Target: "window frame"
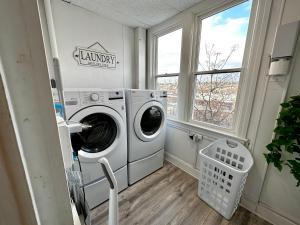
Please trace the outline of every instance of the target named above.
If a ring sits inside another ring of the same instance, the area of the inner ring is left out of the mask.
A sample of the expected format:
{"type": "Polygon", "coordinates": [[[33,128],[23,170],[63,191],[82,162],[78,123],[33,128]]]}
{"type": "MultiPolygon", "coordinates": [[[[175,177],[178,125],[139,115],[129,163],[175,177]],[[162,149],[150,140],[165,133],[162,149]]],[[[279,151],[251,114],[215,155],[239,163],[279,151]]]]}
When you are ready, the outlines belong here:
{"type": "Polygon", "coordinates": [[[244,53],[242,73],[246,74],[240,77],[240,81],[236,104],[236,126],[232,129],[223,128],[215,125],[202,122],[191,121],[193,109],[195,77],[194,73],[195,59],[198,55],[196,49],[198,44],[201,44],[197,40],[199,29],[197,25],[197,20],[201,17],[208,17],[222,11],[246,1],[247,0],[210,0],[201,2],[189,9],[163,22],[148,29],[147,36],[147,61],[149,66],[147,68],[147,88],[153,89],[156,88],[156,82],[154,70],[155,63],[155,38],[157,34],[162,34],[180,27],[182,28],[181,60],[180,73],[178,79],[178,99],[177,116],[166,118],[172,121],[176,121],[183,124],[187,123],[209,132],[222,133],[225,135],[242,138],[246,138],[251,115],[254,105],[253,106],[257,81],[259,79],[260,70],[265,69],[260,67],[263,60],[265,40],[267,36],[267,31],[271,12],[272,0],[252,0],[252,4],[244,53]]]}
{"type": "Polygon", "coordinates": [[[196,15],[195,22],[195,36],[193,45],[195,50],[193,53],[191,82],[192,82],[190,90],[190,105],[188,115],[189,115],[188,122],[203,127],[208,127],[208,128],[229,133],[236,134],[238,129],[237,124],[241,123],[239,114],[241,114],[241,110],[240,101],[241,90],[244,85],[245,80],[245,76],[250,76],[245,73],[245,68],[249,66],[249,60],[250,48],[252,44],[251,41],[253,33],[251,30],[255,27],[253,26],[254,12],[254,4],[255,0],[252,1],[251,12],[250,11],[249,23],[245,43],[245,47],[243,56],[243,60],[240,68],[224,69],[219,70],[203,71],[198,71],[198,67],[199,55],[201,39],[201,21],[209,17],[241,4],[248,0],[241,0],[239,1],[235,1],[209,11],[209,12],[196,15]],[[196,80],[198,75],[211,74],[216,74],[225,73],[227,72],[239,72],[240,76],[237,93],[237,98],[235,104],[235,111],[234,113],[232,127],[228,128],[220,126],[214,124],[196,120],[193,119],[193,112],[195,96],[195,92],[196,80]]]}
{"type": "MultiPolygon", "coordinates": [[[[256,53],[254,44],[259,35],[260,28],[257,21],[259,20],[260,15],[257,15],[260,5],[258,4],[260,0],[252,0],[252,5],[250,15],[247,35],[246,39],[243,59],[241,68],[235,68],[240,71],[240,78],[237,92],[237,96],[232,128],[223,127],[213,124],[195,120],[192,118],[193,114],[195,86],[196,82],[197,74],[201,73],[197,69],[200,45],[201,30],[200,21],[235,6],[246,2],[246,0],[237,0],[232,2],[224,4],[222,6],[209,10],[209,12],[196,14],[195,21],[195,37],[193,41],[193,52],[192,67],[190,83],[190,91],[189,95],[190,99],[188,111],[188,122],[192,124],[218,132],[222,132],[230,135],[236,135],[242,138],[246,137],[247,130],[250,118],[252,104],[254,97],[254,92],[257,76],[250,76],[249,68],[253,62],[252,62],[255,57],[256,53]],[[246,93],[250,88],[252,93],[248,97],[246,93]],[[248,88],[244,88],[246,83],[250,84],[248,88]],[[255,32],[254,28],[258,28],[255,32]]],[[[262,56],[259,54],[258,59],[262,56]]],[[[226,71],[226,69],[219,71],[226,71]]],[[[204,72],[208,74],[207,71],[204,72]]]]}
{"type": "MultiPolygon", "coordinates": [[[[153,67],[152,69],[153,73],[154,85],[154,89],[157,89],[157,80],[158,78],[167,77],[178,77],[178,83],[181,69],[182,55],[182,49],[183,39],[181,35],[181,43],[180,55],[179,68],[179,72],[177,73],[172,73],[158,74],[157,70],[158,64],[158,38],[178,30],[181,29],[182,35],[183,33],[183,25],[180,23],[176,24],[172,24],[174,25],[161,30],[153,34],[153,44],[154,48],[153,55],[153,67]]],[[[169,119],[170,118],[176,119],[178,114],[178,95],[177,97],[176,114],[174,115],[167,115],[169,119]]],[[[176,90],[179,95],[178,91],[180,90],[176,90]]]]}

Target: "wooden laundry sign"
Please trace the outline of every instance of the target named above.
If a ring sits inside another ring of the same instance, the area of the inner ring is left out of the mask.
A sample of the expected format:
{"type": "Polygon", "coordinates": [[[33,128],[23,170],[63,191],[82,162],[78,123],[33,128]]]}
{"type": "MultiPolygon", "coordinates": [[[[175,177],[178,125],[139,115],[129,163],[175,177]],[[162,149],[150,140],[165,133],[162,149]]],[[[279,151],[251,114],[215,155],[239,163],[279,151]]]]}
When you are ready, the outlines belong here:
{"type": "Polygon", "coordinates": [[[73,58],[77,61],[78,65],[84,66],[101,67],[99,68],[115,69],[117,64],[120,62],[117,62],[116,55],[107,51],[99,42],[97,42],[92,45],[88,47],[75,47],[75,51],[73,53],[73,58]],[[95,49],[95,45],[96,46],[100,47],[99,50],[95,49]]]}

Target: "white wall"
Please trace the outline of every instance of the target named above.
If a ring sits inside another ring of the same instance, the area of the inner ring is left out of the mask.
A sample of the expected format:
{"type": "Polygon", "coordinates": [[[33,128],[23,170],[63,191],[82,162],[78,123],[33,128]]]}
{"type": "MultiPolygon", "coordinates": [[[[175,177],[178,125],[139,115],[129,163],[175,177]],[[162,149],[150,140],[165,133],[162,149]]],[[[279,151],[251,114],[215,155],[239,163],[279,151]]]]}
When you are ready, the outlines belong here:
{"type": "Polygon", "coordinates": [[[135,52],[134,46],[136,41],[135,38],[134,33],[133,29],[129,27],[123,26],[123,37],[124,53],[124,57],[123,66],[124,72],[123,76],[124,78],[124,82],[123,87],[126,88],[135,88],[136,82],[135,67],[136,69],[135,52]]]}
{"type": "MultiPolygon", "coordinates": [[[[296,186],[296,181],[294,177],[290,174],[289,170],[286,166],[281,173],[276,169],[272,166],[269,166],[266,175],[261,196],[260,201],[268,207],[282,215],[292,220],[296,223],[300,224],[300,188],[296,186]]],[[[291,79],[289,87],[287,91],[287,98],[294,95],[300,94],[300,38],[299,38],[295,55],[294,60],[294,67],[291,73],[291,79]]],[[[300,19],[299,8],[300,10],[300,1],[296,0],[288,0],[285,4],[284,11],[282,19],[282,24],[292,22],[300,19]]]]}
{"type": "Polygon", "coordinates": [[[145,89],[146,87],[146,29],[138,27],[136,28],[135,29],[135,56],[136,68],[135,75],[136,73],[135,80],[135,88],[141,89],[145,89]]]}
{"type": "Polygon", "coordinates": [[[99,16],[89,11],[60,0],[52,0],[53,15],[55,28],[61,68],[62,83],[64,88],[88,87],[111,88],[129,88],[133,86],[134,68],[134,33],[133,29],[123,25],[99,16]],[[79,66],[73,58],[73,52],[76,46],[87,47],[96,42],[102,44],[108,51],[116,54],[118,63],[116,69],[108,69],[83,66],[79,66]]]}

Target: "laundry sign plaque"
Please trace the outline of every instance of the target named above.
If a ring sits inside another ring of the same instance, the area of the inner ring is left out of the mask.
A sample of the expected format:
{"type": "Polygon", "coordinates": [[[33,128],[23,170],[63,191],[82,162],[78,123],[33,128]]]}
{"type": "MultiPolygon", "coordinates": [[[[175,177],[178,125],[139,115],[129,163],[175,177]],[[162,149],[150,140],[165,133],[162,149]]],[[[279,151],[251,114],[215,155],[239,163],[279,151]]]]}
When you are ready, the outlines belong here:
{"type": "Polygon", "coordinates": [[[73,58],[77,61],[78,65],[85,66],[97,67],[111,69],[115,69],[117,64],[118,64],[116,55],[107,51],[99,42],[97,42],[92,45],[88,47],[75,47],[75,51],[73,53],[73,58]],[[98,47],[98,49],[95,48],[98,47]]]}

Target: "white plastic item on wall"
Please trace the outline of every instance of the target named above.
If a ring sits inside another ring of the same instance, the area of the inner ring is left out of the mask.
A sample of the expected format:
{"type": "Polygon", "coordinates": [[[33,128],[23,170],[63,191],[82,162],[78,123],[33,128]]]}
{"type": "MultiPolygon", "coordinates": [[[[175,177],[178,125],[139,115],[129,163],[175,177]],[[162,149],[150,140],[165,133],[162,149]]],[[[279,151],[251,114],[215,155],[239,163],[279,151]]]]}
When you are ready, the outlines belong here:
{"type": "Polygon", "coordinates": [[[58,129],[59,133],[59,136],[61,147],[63,159],[65,169],[70,169],[72,166],[74,162],[73,161],[73,153],[70,138],[70,134],[69,129],[67,124],[61,116],[56,116],[58,129]]]}
{"type": "Polygon", "coordinates": [[[280,59],[276,61],[271,62],[269,71],[269,75],[284,75],[288,74],[289,70],[289,68],[290,60],[288,59],[282,58],[284,59],[280,59]]]}
{"type": "Polygon", "coordinates": [[[240,199],[248,173],[253,164],[253,159],[249,151],[241,143],[228,139],[219,139],[203,149],[199,151],[200,167],[200,175],[198,189],[198,194],[200,198],[206,202],[223,216],[227,219],[230,219],[238,206],[240,199]]]}

